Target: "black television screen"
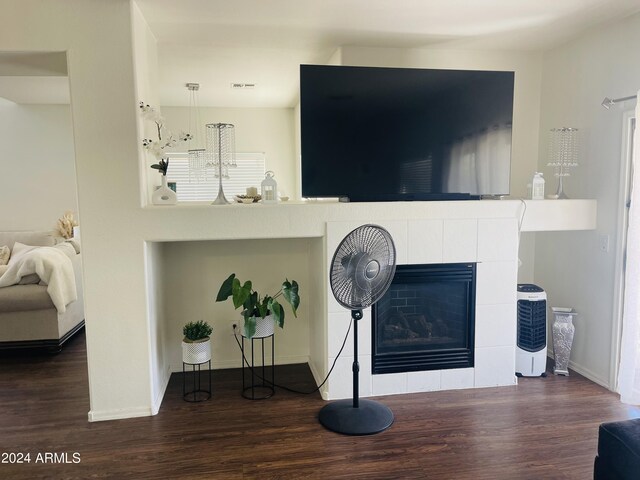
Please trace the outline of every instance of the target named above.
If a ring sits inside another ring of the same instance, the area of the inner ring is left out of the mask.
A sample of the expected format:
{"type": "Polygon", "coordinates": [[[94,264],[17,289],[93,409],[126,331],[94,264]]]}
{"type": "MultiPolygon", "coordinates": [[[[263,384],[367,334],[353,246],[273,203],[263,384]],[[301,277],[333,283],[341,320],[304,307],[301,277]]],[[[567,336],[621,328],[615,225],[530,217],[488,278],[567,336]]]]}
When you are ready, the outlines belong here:
{"type": "Polygon", "coordinates": [[[301,65],[300,76],[302,193],[304,197],[347,197],[352,201],[463,199],[489,195],[506,195],[509,190],[514,81],[514,72],[301,65]]]}

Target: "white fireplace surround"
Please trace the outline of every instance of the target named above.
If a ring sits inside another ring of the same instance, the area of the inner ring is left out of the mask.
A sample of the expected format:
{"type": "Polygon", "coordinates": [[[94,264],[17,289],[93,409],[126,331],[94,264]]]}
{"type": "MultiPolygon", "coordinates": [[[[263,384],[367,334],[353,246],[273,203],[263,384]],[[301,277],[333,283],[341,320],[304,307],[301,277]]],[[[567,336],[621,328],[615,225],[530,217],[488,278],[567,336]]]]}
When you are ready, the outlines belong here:
{"type": "MultiPolygon", "coordinates": [[[[371,308],[366,309],[359,325],[360,394],[364,397],[371,396],[456,389],[515,385],[516,293],[518,262],[518,218],[507,218],[470,218],[379,221],[375,222],[388,230],[393,237],[397,250],[398,264],[434,264],[468,262],[477,262],[476,292],[475,367],[469,368],[371,375],[371,308]]],[[[349,398],[352,394],[353,340],[351,336],[328,382],[322,398],[331,399],[349,398]]],[[[347,330],[350,314],[329,294],[327,304],[327,358],[329,366],[333,362],[347,330]]],[[[327,222],[326,254],[329,260],[342,238],[361,223],[354,222],[327,222]]]]}
{"type": "MultiPolygon", "coordinates": [[[[531,201],[511,200],[474,201],[350,203],[326,202],[290,202],[274,205],[230,205],[216,209],[208,205],[178,205],[169,209],[153,206],[146,209],[163,221],[151,224],[146,236],[149,267],[156,266],[163,255],[153,245],[157,243],[198,241],[282,239],[308,239],[308,283],[305,287],[308,318],[308,362],[318,385],[324,379],[343,341],[350,319],[350,312],[339,305],[332,296],[328,281],[329,264],[338,243],[353,229],[368,222],[386,227],[395,241],[398,264],[427,264],[476,262],[475,362],[473,368],[371,375],[371,311],[367,308],[359,324],[360,393],[362,397],[428,391],[515,385],[516,295],[518,260],[519,229],[524,232],[594,229],[596,224],[596,200],[531,201]]],[[[321,394],[325,400],[351,398],[352,392],[353,340],[351,336],[321,394]]],[[[168,361],[169,347],[156,342],[157,346],[152,352],[160,393],[153,408],[158,409],[171,369],[168,361]]]]}
{"type": "MultiPolygon", "coordinates": [[[[336,358],[349,324],[350,312],[338,304],[331,294],[328,279],[329,264],[337,246],[350,231],[364,223],[374,223],[386,228],[394,239],[398,264],[423,264],[477,262],[474,368],[469,368],[371,375],[371,308],[366,309],[359,325],[360,397],[419,392],[515,385],[516,301],[519,231],[595,229],[596,209],[595,201],[575,200],[570,202],[526,201],[527,211],[521,201],[446,202],[405,204],[334,205],[350,214],[351,220],[333,221],[327,217],[323,255],[324,295],[326,302],[312,321],[311,335],[315,337],[315,349],[312,341],[309,365],[318,384],[322,381],[336,358]]],[[[351,333],[328,381],[320,392],[325,400],[351,398],[353,391],[352,385],[353,338],[351,333]]]]}

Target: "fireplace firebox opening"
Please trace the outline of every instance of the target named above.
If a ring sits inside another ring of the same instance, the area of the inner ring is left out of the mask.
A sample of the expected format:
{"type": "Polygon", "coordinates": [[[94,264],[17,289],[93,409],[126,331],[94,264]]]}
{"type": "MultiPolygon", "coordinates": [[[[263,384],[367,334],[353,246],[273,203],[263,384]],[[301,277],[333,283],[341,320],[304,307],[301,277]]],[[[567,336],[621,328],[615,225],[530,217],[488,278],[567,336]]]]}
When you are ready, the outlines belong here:
{"type": "Polygon", "coordinates": [[[474,367],[475,289],[476,263],[457,263],[453,264],[398,265],[394,279],[387,293],[372,307],[372,373],[376,374],[474,367]]]}

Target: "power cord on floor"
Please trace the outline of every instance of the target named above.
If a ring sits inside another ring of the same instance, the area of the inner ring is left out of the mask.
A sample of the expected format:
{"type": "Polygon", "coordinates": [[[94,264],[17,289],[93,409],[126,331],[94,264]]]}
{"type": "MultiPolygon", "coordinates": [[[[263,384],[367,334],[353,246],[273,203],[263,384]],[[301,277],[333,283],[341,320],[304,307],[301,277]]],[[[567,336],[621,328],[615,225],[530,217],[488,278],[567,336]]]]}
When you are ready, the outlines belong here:
{"type": "Polygon", "coordinates": [[[249,363],[240,344],[234,324],[234,337],[243,357],[243,361],[256,377],[270,385],[293,393],[308,395],[318,392],[326,382],[331,374],[346,344],[351,328],[353,322],[352,318],[340,349],[328,373],[320,385],[312,391],[306,392],[279,385],[261,377],[249,363]]]}

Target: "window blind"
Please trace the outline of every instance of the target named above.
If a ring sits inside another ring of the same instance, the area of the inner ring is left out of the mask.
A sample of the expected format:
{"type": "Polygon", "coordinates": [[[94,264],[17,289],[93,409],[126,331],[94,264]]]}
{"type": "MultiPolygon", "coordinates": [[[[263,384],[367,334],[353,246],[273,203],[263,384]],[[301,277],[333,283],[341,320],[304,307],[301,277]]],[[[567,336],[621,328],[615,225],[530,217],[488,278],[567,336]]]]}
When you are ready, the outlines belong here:
{"type": "MultiPolygon", "coordinates": [[[[179,202],[213,201],[218,195],[218,179],[214,175],[214,169],[207,169],[207,174],[194,175],[189,173],[188,153],[169,153],[169,168],[167,174],[167,182],[176,182],[176,193],[179,202]]],[[[225,195],[228,200],[232,200],[234,195],[245,195],[247,187],[257,187],[260,192],[260,185],[265,176],[265,154],[261,153],[236,153],[237,167],[229,168],[229,177],[222,182],[225,195]]]]}

